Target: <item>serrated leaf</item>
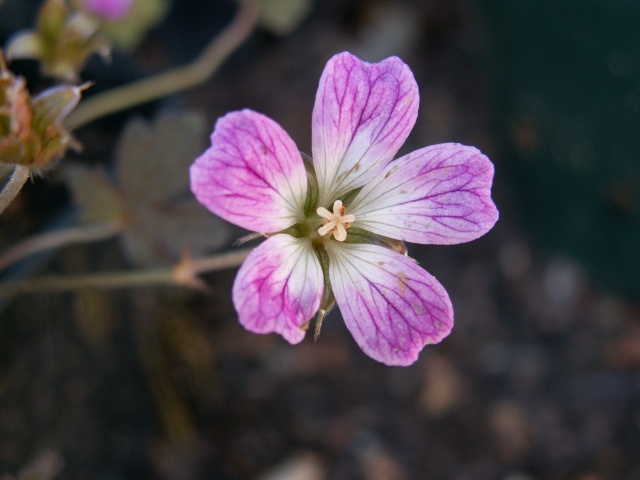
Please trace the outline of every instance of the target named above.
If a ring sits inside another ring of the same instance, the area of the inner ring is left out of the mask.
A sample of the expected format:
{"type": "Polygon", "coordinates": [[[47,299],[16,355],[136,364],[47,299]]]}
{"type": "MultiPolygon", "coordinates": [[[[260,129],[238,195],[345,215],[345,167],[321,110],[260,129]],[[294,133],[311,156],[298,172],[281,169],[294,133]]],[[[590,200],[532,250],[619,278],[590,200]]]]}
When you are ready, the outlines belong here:
{"type": "Polygon", "coordinates": [[[163,113],[151,125],[140,119],[134,120],[126,127],[117,148],[117,161],[119,185],[130,223],[122,238],[124,247],[131,260],[140,264],[151,265],[173,261],[180,256],[185,249],[196,255],[218,248],[229,241],[230,231],[228,226],[195,201],[189,191],[189,166],[202,150],[204,142],[204,122],[201,116],[193,113],[163,113]]]}
{"type": "Polygon", "coordinates": [[[199,115],[184,113],[180,114],[161,114],[152,126],[139,118],[130,122],[123,133],[117,147],[118,185],[113,185],[104,170],[84,167],[69,167],[68,182],[76,202],[82,209],[86,220],[100,222],[126,218],[126,227],[120,237],[126,255],[134,263],[148,266],[175,262],[185,250],[194,255],[200,255],[220,247],[230,240],[230,227],[198,203],[189,192],[188,168],[195,157],[201,152],[204,139],[204,123],[199,115]]]}
{"type": "Polygon", "coordinates": [[[180,193],[188,191],[189,180],[188,171],[189,165],[202,149],[204,130],[204,122],[201,116],[194,114],[161,114],[152,127],[140,119],[131,121],[125,129],[117,148],[117,162],[119,183],[128,204],[133,205],[168,202],[180,193]]]}
{"type": "Polygon", "coordinates": [[[122,218],[125,210],[119,193],[111,182],[103,169],[80,166],[72,166],[67,169],[67,184],[70,188],[74,202],[81,208],[83,221],[90,222],[108,222],[122,218]]]}
{"type": "Polygon", "coordinates": [[[196,256],[218,249],[229,242],[231,232],[229,226],[216,217],[195,201],[188,201],[163,210],[148,208],[136,211],[130,228],[124,233],[123,240],[125,249],[137,263],[148,265],[173,261],[181,255],[185,250],[196,256]]]}

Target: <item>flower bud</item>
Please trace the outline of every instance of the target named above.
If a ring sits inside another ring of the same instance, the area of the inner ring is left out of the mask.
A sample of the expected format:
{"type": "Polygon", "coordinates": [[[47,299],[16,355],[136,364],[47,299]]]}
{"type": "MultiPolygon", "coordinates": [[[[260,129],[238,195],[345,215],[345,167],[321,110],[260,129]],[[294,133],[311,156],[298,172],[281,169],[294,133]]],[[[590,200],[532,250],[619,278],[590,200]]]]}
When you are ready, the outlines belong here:
{"type": "Polygon", "coordinates": [[[27,166],[31,169],[42,169],[63,155],[67,149],[78,147],[70,133],[64,129],[62,122],[78,103],[81,96],[81,88],[73,86],[62,86],[51,88],[32,98],[26,88],[25,81],[22,77],[16,77],[9,72],[0,57],[0,162],[7,164],[27,166]]]}
{"type": "Polygon", "coordinates": [[[39,12],[36,29],[19,32],[10,39],[7,46],[7,54],[9,58],[28,58],[41,60],[43,72],[47,75],[67,81],[75,81],[80,71],[89,57],[94,53],[98,53],[107,58],[111,50],[108,38],[99,31],[100,23],[98,19],[83,11],[72,11],[64,0],[46,0],[39,12]]]}

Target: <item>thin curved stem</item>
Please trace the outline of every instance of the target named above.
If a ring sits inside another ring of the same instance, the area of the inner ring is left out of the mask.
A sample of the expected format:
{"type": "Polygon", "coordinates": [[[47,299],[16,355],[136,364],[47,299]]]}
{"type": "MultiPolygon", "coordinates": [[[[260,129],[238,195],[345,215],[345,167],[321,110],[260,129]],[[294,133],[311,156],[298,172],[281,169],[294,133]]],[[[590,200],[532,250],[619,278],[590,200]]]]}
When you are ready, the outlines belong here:
{"type": "Polygon", "coordinates": [[[92,225],[84,225],[46,233],[28,238],[5,250],[0,256],[0,271],[6,268],[16,262],[30,255],[44,251],[72,244],[96,241],[109,238],[121,232],[125,226],[122,221],[115,221],[107,223],[92,225]]]}
{"type": "Polygon", "coordinates": [[[18,294],[41,292],[59,292],[89,288],[114,289],[129,287],[144,287],[156,285],[178,286],[202,289],[202,284],[196,281],[195,274],[222,270],[240,265],[252,249],[244,249],[236,251],[198,259],[185,258],[173,268],[118,272],[71,276],[51,276],[30,280],[0,284],[0,296],[12,296],[18,294]],[[185,271],[191,271],[195,276],[185,276],[185,271]]]}
{"type": "Polygon", "coordinates": [[[205,49],[192,63],[97,95],[82,102],[66,119],[65,126],[71,130],[75,129],[103,116],[199,85],[213,75],[218,68],[250,35],[258,21],[260,6],[260,1],[252,0],[245,0],[235,18],[205,49]]]}
{"type": "Polygon", "coordinates": [[[18,165],[14,169],[13,173],[3,189],[0,193],[0,215],[19,193],[26,182],[30,175],[30,169],[26,167],[18,165]]]}

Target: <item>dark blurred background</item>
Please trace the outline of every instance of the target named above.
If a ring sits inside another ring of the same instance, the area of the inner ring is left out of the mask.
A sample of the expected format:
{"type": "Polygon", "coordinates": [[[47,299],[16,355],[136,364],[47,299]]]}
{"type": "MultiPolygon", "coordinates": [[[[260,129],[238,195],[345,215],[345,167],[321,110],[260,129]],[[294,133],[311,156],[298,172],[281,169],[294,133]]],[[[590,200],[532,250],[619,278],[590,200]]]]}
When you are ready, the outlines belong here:
{"type": "MultiPolygon", "coordinates": [[[[250,335],[237,322],[230,295],[235,270],[206,275],[210,295],[167,288],[24,295],[0,305],[0,478],[121,479],[255,479],[259,480],[338,479],[394,480],[413,479],[574,479],[579,480],[640,479],[640,21],[639,1],[503,0],[317,0],[303,23],[284,37],[260,27],[208,83],[184,93],[97,121],[76,133],[86,149],[61,163],[113,166],[114,144],[131,115],[150,119],[163,110],[195,110],[205,115],[209,131],[218,115],[246,107],[265,113],[283,125],[303,150],[310,152],[310,119],[317,83],[325,63],[335,53],[347,50],[370,62],[397,54],[412,68],[421,90],[419,119],[401,154],[429,144],[453,141],[477,146],[496,163],[494,197],[502,216],[494,229],[478,241],[453,247],[409,245],[409,252],[448,289],[456,311],[456,326],[448,339],[425,349],[415,366],[393,369],[372,361],[357,348],[336,311],[326,319],[320,339],[291,346],[278,337],[250,335]]],[[[87,95],[190,61],[233,16],[237,5],[227,0],[175,1],[169,15],[132,54],[116,53],[110,66],[94,58],[82,76],[97,82],[87,95]]],[[[54,227],[74,207],[61,175],[55,171],[29,185],[0,221],[0,247],[54,227]]],[[[64,249],[41,262],[31,274],[65,274],[133,268],[115,240],[64,249]]],[[[0,39],[31,25],[38,1],[6,0],[0,4],[0,39]]],[[[32,61],[12,64],[34,86],[43,84],[32,61]]]]}

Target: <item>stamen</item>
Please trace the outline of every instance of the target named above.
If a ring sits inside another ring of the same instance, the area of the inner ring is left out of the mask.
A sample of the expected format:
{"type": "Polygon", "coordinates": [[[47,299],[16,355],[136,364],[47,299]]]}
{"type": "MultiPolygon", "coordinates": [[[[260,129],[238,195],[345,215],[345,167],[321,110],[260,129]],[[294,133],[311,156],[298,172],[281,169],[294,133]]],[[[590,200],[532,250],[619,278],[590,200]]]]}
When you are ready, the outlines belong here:
{"type": "Polygon", "coordinates": [[[318,215],[325,219],[318,231],[319,235],[323,236],[329,233],[333,234],[334,238],[338,241],[344,241],[347,236],[346,228],[347,229],[351,227],[351,223],[355,221],[355,216],[352,214],[346,215],[347,209],[343,205],[341,200],[335,200],[333,207],[333,213],[328,211],[325,207],[320,207],[316,210],[318,215]]]}
{"type": "Polygon", "coordinates": [[[323,226],[318,230],[318,233],[322,236],[326,235],[328,233],[336,227],[335,222],[331,221],[331,222],[324,221],[326,222],[323,222],[323,226]]]}

